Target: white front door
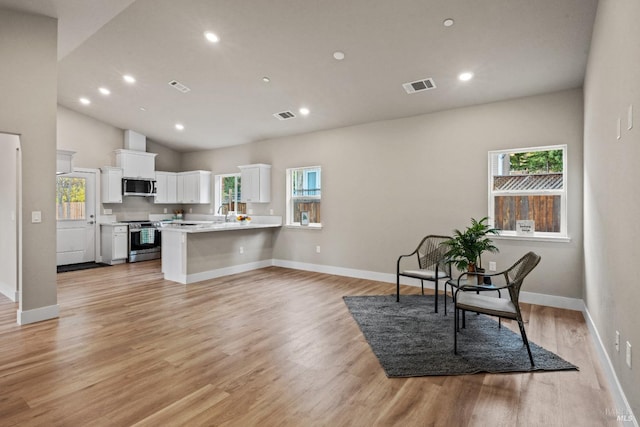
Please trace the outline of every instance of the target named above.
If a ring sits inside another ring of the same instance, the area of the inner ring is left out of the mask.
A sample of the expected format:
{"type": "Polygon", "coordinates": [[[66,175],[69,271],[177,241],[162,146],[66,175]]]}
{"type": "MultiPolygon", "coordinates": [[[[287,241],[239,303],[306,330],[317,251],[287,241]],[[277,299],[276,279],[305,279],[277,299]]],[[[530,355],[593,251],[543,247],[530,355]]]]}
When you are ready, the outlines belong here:
{"type": "Polygon", "coordinates": [[[57,265],[64,265],[95,261],[95,244],[96,228],[95,205],[95,183],[96,177],[94,173],[80,172],[75,172],[57,176],[56,207],[57,211],[57,265]]]}

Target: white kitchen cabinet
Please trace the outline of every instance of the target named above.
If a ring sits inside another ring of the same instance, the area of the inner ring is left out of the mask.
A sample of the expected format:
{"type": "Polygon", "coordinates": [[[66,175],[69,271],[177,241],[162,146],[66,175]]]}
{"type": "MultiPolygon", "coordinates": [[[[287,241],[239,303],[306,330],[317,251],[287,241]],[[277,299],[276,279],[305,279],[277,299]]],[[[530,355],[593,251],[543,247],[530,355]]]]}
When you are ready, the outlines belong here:
{"type": "Polygon", "coordinates": [[[101,224],[101,246],[102,262],[113,265],[126,262],[128,255],[128,226],[123,224],[101,224]]]}
{"type": "Polygon", "coordinates": [[[71,173],[73,172],[73,157],[76,151],[63,150],[57,149],[57,165],[56,174],[60,174],[71,173]]]}
{"type": "Polygon", "coordinates": [[[116,159],[116,166],[123,168],[123,176],[127,178],[138,178],[155,179],[155,158],[158,154],[132,150],[120,149],[115,151],[116,159]]]}
{"type": "Polygon", "coordinates": [[[157,204],[174,204],[178,203],[177,180],[178,174],[174,172],[157,171],[156,174],[156,190],[157,190],[154,202],[157,204]]]}
{"type": "Polygon", "coordinates": [[[112,167],[106,167],[101,168],[101,199],[102,203],[123,203],[122,188],[122,184],[123,172],[122,168],[112,167]]]}
{"type": "Polygon", "coordinates": [[[241,201],[247,203],[266,203],[270,202],[271,165],[263,164],[255,164],[251,165],[247,165],[239,166],[241,173],[241,201]]]}
{"type": "Polygon", "coordinates": [[[178,203],[189,204],[206,204],[211,203],[211,179],[212,173],[209,171],[190,171],[188,172],[181,172],[177,174],[177,195],[178,203]]]}

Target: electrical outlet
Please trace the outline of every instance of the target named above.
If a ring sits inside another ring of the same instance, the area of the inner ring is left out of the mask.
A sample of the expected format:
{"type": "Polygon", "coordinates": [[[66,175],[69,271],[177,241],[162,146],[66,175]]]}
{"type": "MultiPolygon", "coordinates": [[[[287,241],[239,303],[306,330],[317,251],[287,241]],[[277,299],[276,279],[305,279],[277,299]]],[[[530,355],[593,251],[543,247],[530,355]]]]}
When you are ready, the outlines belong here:
{"type": "Polygon", "coordinates": [[[629,341],[627,341],[626,344],[626,362],[629,368],[631,368],[631,357],[632,347],[629,341]]]}
{"type": "Polygon", "coordinates": [[[167,208],[164,208],[163,211],[164,214],[167,214],[168,212],[167,208]]]}
{"type": "Polygon", "coordinates": [[[214,212],[213,208],[210,208],[209,211],[210,214],[213,214],[214,212]]]}
{"type": "Polygon", "coordinates": [[[269,215],[274,215],[274,210],[272,209],[269,210],[269,215]]]}
{"type": "Polygon", "coordinates": [[[244,254],[244,247],[242,246],[240,246],[239,251],[240,254],[244,254]]]}
{"type": "Polygon", "coordinates": [[[489,262],[489,271],[496,271],[497,269],[496,262],[489,262]]]}
{"type": "Polygon", "coordinates": [[[193,209],[191,208],[189,208],[189,213],[192,213],[193,211],[193,209]]]}
{"type": "Polygon", "coordinates": [[[615,331],[615,348],[618,353],[620,350],[620,335],[619,331],[615,331]]]}
{"type": "Polygon", "coordinates": [[[317,245],[316,248],[316,253],[321,253],[321,249],[320,245],[317,245]]]}
{"type": "Polygon", "coordinates": [[[103,214],[106,215],[111,215],[112,213],[112,209],[104,209],[103,214]]]}
{"type": "Polygon", "coordinates": [[[250,216],[251,215],[254,213],[253,210],[254,209],[248,209],[247,212],[250,216]]]}

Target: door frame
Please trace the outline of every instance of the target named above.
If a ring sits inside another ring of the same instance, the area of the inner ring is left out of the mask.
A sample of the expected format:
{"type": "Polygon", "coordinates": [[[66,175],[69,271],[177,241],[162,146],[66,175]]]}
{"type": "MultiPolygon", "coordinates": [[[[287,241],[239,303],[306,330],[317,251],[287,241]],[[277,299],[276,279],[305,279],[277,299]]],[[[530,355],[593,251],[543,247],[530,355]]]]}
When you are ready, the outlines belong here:
{"type": "Polygon", "coordinates": [[[87,173],[91,173],[95,175],[94,180],[94,196],[95,225],[94,229],[95,237],[94,235],[95,251],[95,262],[97,263],[102,262],[101,244],[100,237],[100,222],[98,219],[101,215],[100,205],[101,201],[100,187],[100,169],[91,168],[73,167],[73,172],[87,173]]]}

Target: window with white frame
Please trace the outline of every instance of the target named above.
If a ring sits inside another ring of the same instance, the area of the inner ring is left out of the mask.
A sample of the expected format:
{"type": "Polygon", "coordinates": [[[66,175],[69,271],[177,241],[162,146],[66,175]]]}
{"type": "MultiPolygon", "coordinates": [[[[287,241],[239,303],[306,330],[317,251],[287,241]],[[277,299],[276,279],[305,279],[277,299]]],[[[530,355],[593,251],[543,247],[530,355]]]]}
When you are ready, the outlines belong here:
{"type": "Polygon", "coordinates": [[[567,238],[567,145],[562,145],[494,151],[489,152],[489,210],[490,224],[501,231],[500,235],[505,236],[567,238]]]}
{"type": "Polygon", "coordinates": [[[312,227],[317,227],[321,226],[321,199],[322,195],[321,176],[321,166],[308,167],[294,168],[287,169],[286,174],[287,187],[286,190],[287,198],[286,221],[286,225],[303,226],[308,225],[312,227]]]}
{"type": "Polygon", "coordinates": [[[225,214],[229,212],[246,213],[246,203],[240,202],[241,198],[241,176],[239,173],[234,174],[215,175],[215,209],[217,214],[225,214]]]}

